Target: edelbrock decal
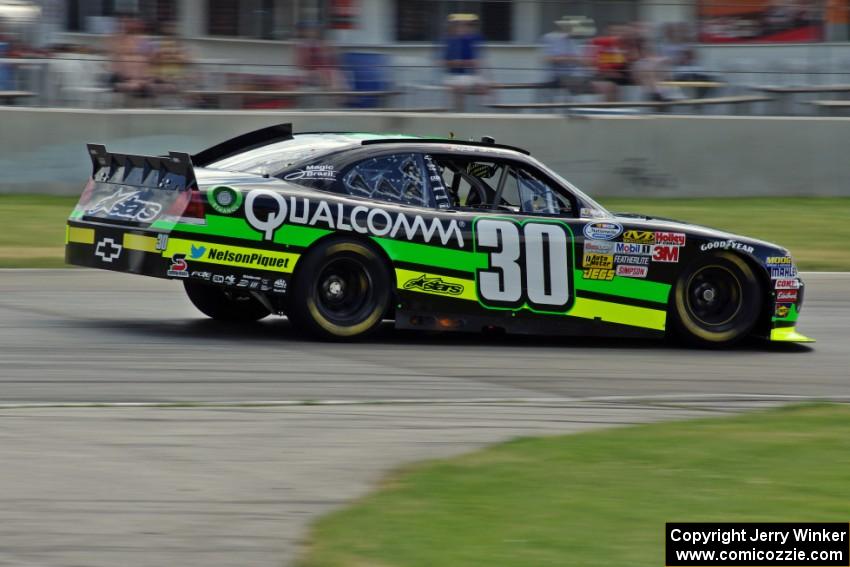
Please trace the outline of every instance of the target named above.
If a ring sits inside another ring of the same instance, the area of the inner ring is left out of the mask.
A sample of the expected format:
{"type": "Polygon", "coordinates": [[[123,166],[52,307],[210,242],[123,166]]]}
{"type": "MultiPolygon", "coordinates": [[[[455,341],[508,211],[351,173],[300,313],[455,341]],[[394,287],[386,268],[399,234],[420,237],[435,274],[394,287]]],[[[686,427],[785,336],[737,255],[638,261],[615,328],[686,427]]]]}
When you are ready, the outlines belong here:
{"type": "Polygon", "coordinates": [[[611,240],[617,237],[622,233],[623,229],[620,224],[613,222],[596,222],[585,225],[583,232],[586,239],[611,240]]]}
{"type": "Polygon", "coordinates": [[[412,241],[418,233],[427,244],[438,237],[441,244],[446,245],[454,239],[458,247],[463,248],[464,244],[463,236],[456,220],[444,221],[439,218],[426,219],[419,215],[409,215],[364,205],[354,206],[347,215],[342,203],[329,204],[325,201],[313,201],[308,198],[286,197],[273,191],[257,189],[248,193],[245,200],[245,217],[251,227],[262,233],[265,240],[273,240],[275,231],[285,223],[313,226],[317,225],[335,230],[351,231],[381,237],[396,238],[400,236],[412,241]],[[268,198],[274,202],[274,208],[270,210],[260,209],[257,204],[258,198],[268,198]]]}

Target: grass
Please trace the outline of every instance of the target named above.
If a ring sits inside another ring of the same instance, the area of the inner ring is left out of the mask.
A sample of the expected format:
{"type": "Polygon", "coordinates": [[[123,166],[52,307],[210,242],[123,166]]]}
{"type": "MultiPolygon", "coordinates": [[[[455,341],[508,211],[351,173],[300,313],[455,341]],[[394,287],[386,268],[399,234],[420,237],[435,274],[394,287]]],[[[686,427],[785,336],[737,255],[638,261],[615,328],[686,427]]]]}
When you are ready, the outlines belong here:
{"type": "MultiPolygon", "coordinates": [[[[777,243],[790,249],[803,270],[850,270],[850,198],[742,198],[738,199],[607,199],[602,202],[612,210],[654,214],[719,228],[777,243]]],[[[76,197],[0,195],[0,267],[63,267],[64,221],[76,201],[76,197]]]]}
{"type": "Polygon", "coordinates": [[[514,567],[580,565],[584,567],[622,565],[654,567],[664,564],[664,523],[670,521],[822,521],[845,522],[850,514],[850,407],[821,405],[792,407],[732,418],[651,425],[557,437],[521,439],[457,458],[419,464],[390,476],[377,492],[319,521],[312,530],[310,541],[299,563],[300,567],[430,567],[441,564],[456,567],[514,567]]]}
{"type": "Polygon", "coordinates": [[[78,197],[66,197],[35,195],[0,195],[0,268],[49,268],[64,267],[64,246],[65,222],[76,202],[78,197]]]}

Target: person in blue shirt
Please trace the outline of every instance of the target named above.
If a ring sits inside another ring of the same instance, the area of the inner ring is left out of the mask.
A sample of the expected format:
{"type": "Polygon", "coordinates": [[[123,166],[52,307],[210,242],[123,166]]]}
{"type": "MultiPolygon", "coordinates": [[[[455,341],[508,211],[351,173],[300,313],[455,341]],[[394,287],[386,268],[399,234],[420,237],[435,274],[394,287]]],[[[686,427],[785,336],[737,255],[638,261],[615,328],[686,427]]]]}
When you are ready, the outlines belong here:
{"type": "Polygon", "coordinates": [[[486,89],[480,73],[480,54],[482,39],[477,29],[478,17],[474,14],[465,14],[457,13],[449,15],[448,22],[448,35],[445,40],[443,55],[443,65],[447,73],[445,84],[451,88],[454,98],[455,110],[462,111],[464,106],[464,98],[466,94],[482,94],[486,89]]]}

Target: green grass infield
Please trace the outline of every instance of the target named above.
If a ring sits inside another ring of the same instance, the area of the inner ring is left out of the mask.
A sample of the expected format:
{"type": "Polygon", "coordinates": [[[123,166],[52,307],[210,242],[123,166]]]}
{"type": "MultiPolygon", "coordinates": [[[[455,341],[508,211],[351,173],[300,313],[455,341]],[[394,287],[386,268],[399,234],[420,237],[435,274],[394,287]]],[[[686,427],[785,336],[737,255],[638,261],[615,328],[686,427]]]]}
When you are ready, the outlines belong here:
{"type": "Polygon", "coordinates": [[[390,475],[374,493],[314,524],[299,567],[431,567],[626,566],[664,566],[664,522],[809,521],[847,522],[850,508],[850,407],[833,405],[791,407],[734,417],[638,426],[564,436],[515,440],[464,456],[415,465],[390,475]]]}
{"type": "MultiPolygon", "coordinates": [[[[774,242],[790,249],[802,270],[850,270],[850,198],[743,198],[737,199],[605,199],[602,203],[614,212],[633,212],[657,215],[718,228],[774,242]]],[[[76,198],[33,195],[0,195],[0,267],[63,267],[64,221],[76,202],[76,198]]]]}

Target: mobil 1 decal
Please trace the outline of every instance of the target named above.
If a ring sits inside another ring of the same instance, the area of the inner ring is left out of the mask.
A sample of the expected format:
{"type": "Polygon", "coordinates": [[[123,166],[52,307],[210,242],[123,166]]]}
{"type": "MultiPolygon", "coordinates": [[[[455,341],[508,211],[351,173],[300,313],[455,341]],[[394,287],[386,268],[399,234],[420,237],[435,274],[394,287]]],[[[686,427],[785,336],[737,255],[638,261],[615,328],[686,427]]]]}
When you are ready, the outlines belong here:
{"type": "Polygon", "coordinates": [[[559,222],[521,221],[500,217],[478,217],[474,219],[473,230],[475,252],[487,254],[487,266],[476,271],[477,292],[480,303],[488,308],[516,310],[526,308],[535,312],[563,314],[569,310],[573,303],[573,235],[568,225],[559,222]]]}

